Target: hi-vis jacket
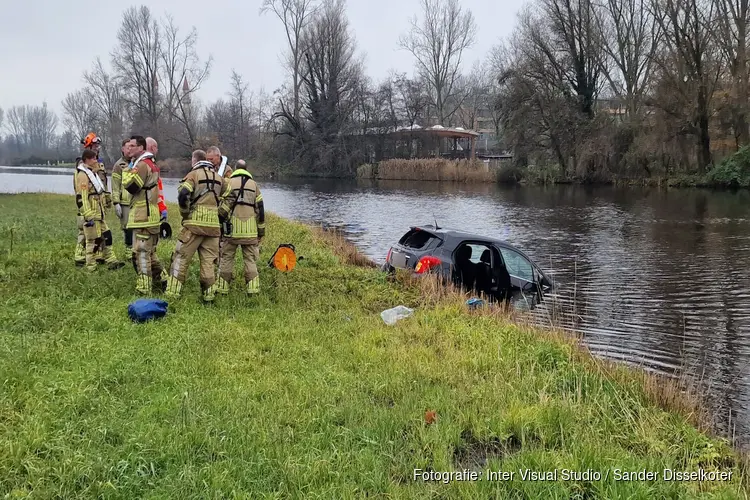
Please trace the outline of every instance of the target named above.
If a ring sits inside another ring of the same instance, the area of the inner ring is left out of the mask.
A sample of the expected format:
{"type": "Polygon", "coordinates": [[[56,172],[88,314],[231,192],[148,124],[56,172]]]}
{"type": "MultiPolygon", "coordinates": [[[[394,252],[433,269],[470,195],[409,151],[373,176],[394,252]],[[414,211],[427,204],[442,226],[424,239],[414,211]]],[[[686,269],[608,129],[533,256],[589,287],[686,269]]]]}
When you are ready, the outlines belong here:
{"type": "Polygon", "coordinates": [[[159,172],[153,162],[151,153],[144,153],[133,161],[133,166],[122,172],[122,188],[131,195],[130,206],[131,208],[127,225],[127,229],[150,228],[158,228],[160,224],[160,214],[158,206],[158,190],[159,172]]]}
{"type": "Polygon", "coordinates": [[[191,170],[182,180],[178,188],[178,202],[183,219],[182,225],[196,235],[209,236],[221,236],[218,209],[221,198],[229,194],[229,182],[218,175],[211,163],[207,161],[198,161],[191,170]]]}
{"type": "Polygon", "coordinates": [[[114,164],[112,172],[112,199],[113,203],[118,204],[129,205],[131,196],[129,192],[122,189],[122,177],[123,171],[126,171],[129,167],[129,162],[126,158],[122,157],[114,164]]]}
{"type": "Polygon", "coordinates": [[[80,214],[86,222],[99,221],[103,221],[105,216],[104,211],[105,196],[106,190],[98,174],[83,164],[79,164],[76,169],[75,182],[76,201],[80,214]]]}
{"type": "MultiPolygon", "coordinates": [[[[229,218],[232,226],[231,238],[238,240],[254,240],[265,236],[265,219],[263,198],[257,183],[253,180],[252,175],[244,169],[236,169],[229,180],[230,189],[227,196],[225,196],[219,209],[219,214],[222,220],[229,218]]],[[[247,241],[251,244],[255,241],[247,241]]]]}

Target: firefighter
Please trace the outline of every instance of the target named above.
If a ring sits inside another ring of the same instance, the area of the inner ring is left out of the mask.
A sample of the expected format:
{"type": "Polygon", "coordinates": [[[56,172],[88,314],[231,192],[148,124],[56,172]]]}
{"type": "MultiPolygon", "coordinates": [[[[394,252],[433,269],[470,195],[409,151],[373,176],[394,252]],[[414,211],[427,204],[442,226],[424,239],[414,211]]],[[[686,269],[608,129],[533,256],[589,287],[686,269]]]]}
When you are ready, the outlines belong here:
{"type": "Polygon", "coordinates": [[[127,227],[133,234],[133,250],[132,257],[137,276],[136,285],[136,292],[145,295],[151,293],[153,289],[162,290],[166,289],[166,280],[167,276],[160,262],[156,253],[159,238],[160,220],[160,214],[158,208],[158,189],[159,173],[153,161],[153,155],[145,150],[146,146],[146,139],[142,136],[135,135],[130,138],[129,151],[132,158],[132,166],[122,173],[122,188],[131,195],[130,210],[127,227]]]}
{"type": "Polygon", "coordinates": [[[118,261],[111,247],[111,240],[107,242],[107,234],[111,235],[105,221],[104,197],[106,192],[100,176],[97,171],[98,163],[98,155],[93,149],[86,149],[82,154],[81,161],[76,168],[76,200],[83,222],[83,230],[85,241],[85,268],[89,271],[95,270],[97,266],[97,255],[100,251],[103,259],[110,269],[116,269],[122,267],[123,263],[118,261]]]}
{"type": "Polygon", "coordinates": [[[227,295],[232,278],[236,251],[238,247],[242,248],[244,267],[244,274],[247,295],[259,293],[260,289],[259,277],[256,262],[259,258],[259,249],[262,239],[265,235],[265,220],[263,199],[259,187],[250,173],[246,169],[246,163],[240,159],[235,165],[235,169],[229,180],[230,189],[227,196],[223,198],[219,211],[219,216],[225,228],[221,244],[220,255],[219,275],[216,292],[227,295]]]}
{"type": "Polygon", "coordinates": [[[121,229],[123,230],[126,249],[132,249],[132,230],[127,229],[127,225],[130,209],[130,193],[122,188],[122,173],[128,169],[131,158],[129,149],[130,143],[130,139],[124,139],[121,146],[122,156],[113,166],[112,177],[112,200],[114,204],[115,213],[120,222],[121,229]]]}
{"type": "Polygon", "coordinates": [[[218,175],[226,179],[230,178],[234,170],[228,165],[228,160],[226,156],[222,156],[220,149],[215,146],[211,146],[206,151],[207,160],[213,164],[214,168],[218,175]]]}
{"type": "Polygon", "coordinates": [[[221,198],[228,195],[229,183],[217,174],[211,162],[206,160],[206,152],[197,149],[192,155],[192,169],[182,180],[178,188],[178,198],[183,228],[179,236],[171,262],[167,292],[168,296],[179,297],[194,253],[198,251],[200,263],[200,282],[203,301],[212,302],[215,297],[215,267],[218,261],[220,229],[218,210],[221,198]]]}
{"type": "MultiPolygon", "coordinates": [[[[80,141],[84,149],[90,149],[97,153],[97,163],[91,170],[98,175],[104,188],[104,205],[105,209],[111,208],[112,204],[110,191],[108,191],[106,170],[103,163],[99,157],[99,152],[101,144],[101,139],[93,132],[92,132],[80,141]]],[[[81,266],[85,265],[85,249],[84,220],[79,210],[77,216],[78,234],[76,247],[74,255],[74,261],[76,265],[81,266]]],[[[100,262],[105,261],[100,250],[96,258],[100,262]]],[[[78,170],[74,175],[74,190],[76,189],[77,183],[77,176],[78,170]]],[[[76,159],[76,166],[82,164],[80,157],[76,159]]],[[[111,241],[111,233],[108,233],[108,241],[111,241]]]]}

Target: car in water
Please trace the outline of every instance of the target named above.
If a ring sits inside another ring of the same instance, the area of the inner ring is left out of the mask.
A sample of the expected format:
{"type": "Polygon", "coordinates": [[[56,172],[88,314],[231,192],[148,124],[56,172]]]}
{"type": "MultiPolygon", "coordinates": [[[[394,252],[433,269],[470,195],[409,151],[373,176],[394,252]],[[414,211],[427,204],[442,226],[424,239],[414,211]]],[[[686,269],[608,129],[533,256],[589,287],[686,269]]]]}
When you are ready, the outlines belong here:
{"type": "Polygon", "coordinates": [[[383,268],[390,273],[398,269],[407,270],[417,275],[433,272],[439,273],[446,282],[451,282],[466,289],[485,294],[491,300],[510,300],[514,297],[533,295],[539,300],[554,287],[553,279],[547,274],[521,250],[504,241],[458,230],[427,225],[411,227],[388,252],[383,268]]]}

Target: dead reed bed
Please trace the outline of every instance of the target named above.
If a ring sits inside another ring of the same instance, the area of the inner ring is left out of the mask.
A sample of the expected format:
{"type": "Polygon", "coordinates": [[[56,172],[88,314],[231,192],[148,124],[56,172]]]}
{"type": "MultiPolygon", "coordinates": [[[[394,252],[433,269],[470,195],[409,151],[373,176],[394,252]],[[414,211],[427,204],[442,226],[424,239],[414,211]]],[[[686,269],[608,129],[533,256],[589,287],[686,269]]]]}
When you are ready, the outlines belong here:
{"type": "Polygon", "coordinates": [[[496,175],[484,162],[477,160],[453,160],[438,158],[430,158],[426,159],[392,159],[379,162],[377,166],[363,171],[363,175],[368,173],[378,179],[387,180],[441,181],[466,183],[475,182],[496,182],[496,175]]]}

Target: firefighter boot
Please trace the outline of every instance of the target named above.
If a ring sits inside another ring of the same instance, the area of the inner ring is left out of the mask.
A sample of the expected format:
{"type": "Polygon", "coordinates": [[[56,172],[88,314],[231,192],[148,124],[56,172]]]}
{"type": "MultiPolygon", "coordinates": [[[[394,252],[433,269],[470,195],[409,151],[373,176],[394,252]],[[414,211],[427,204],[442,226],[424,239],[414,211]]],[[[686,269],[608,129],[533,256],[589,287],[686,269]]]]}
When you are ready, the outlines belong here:
{"type": "Polygon", "coordinates": [[[115,255],[113,251],[111,246],[104,246],[102,250],[102,256],[104,257],[104,261],[107,265],[108,269],[113,270],[119,269],[125,266],[125,263],[118,260],[115,255]]]}
{"type": "Polygon", "coordinates": [[[256,277],[252,279],[247,282],[246,293],[249,295],[258,294],[260,291],[260,287],[259,278],[257,275],[256,277]]]}
{"type": "Polygon", "coordinates": [[[140,295],[150,295],[152,288],[152,277],[148,275],[144,274],[137,275],[136,290],[140,295]]]}
{"type": "Polygon", "coordinates": [[[166,292],[168,285],[168,281],[169,277],[167,272],[162,269],[159,279],[155,280],[153,284],[153,290],[156,292],[162,293],[166,292]]]}
{"type": "Polygon", "coordinates": [[[216,286],[212,285],[208,287],[201,285],[202,291],[202,298],[205,303],[212,303],[215,299],[216,290],[216,286]]]}
{"type": "Polygon", "coordinates": [[[227,281],[221,277],[220,276],[217,280],[215,287],[216,287],[216,293],[223,295],[227,295],[228,294],[230,289],[230,285],[228,281],[227,281]]]}
{"type": "Polygon", "coordinates": [[[183,283],[179,281],[175,276],[169,276],[167,281],[166,294],[167,296],[175,299],[180,297],[182,289],[183,283]]]}

